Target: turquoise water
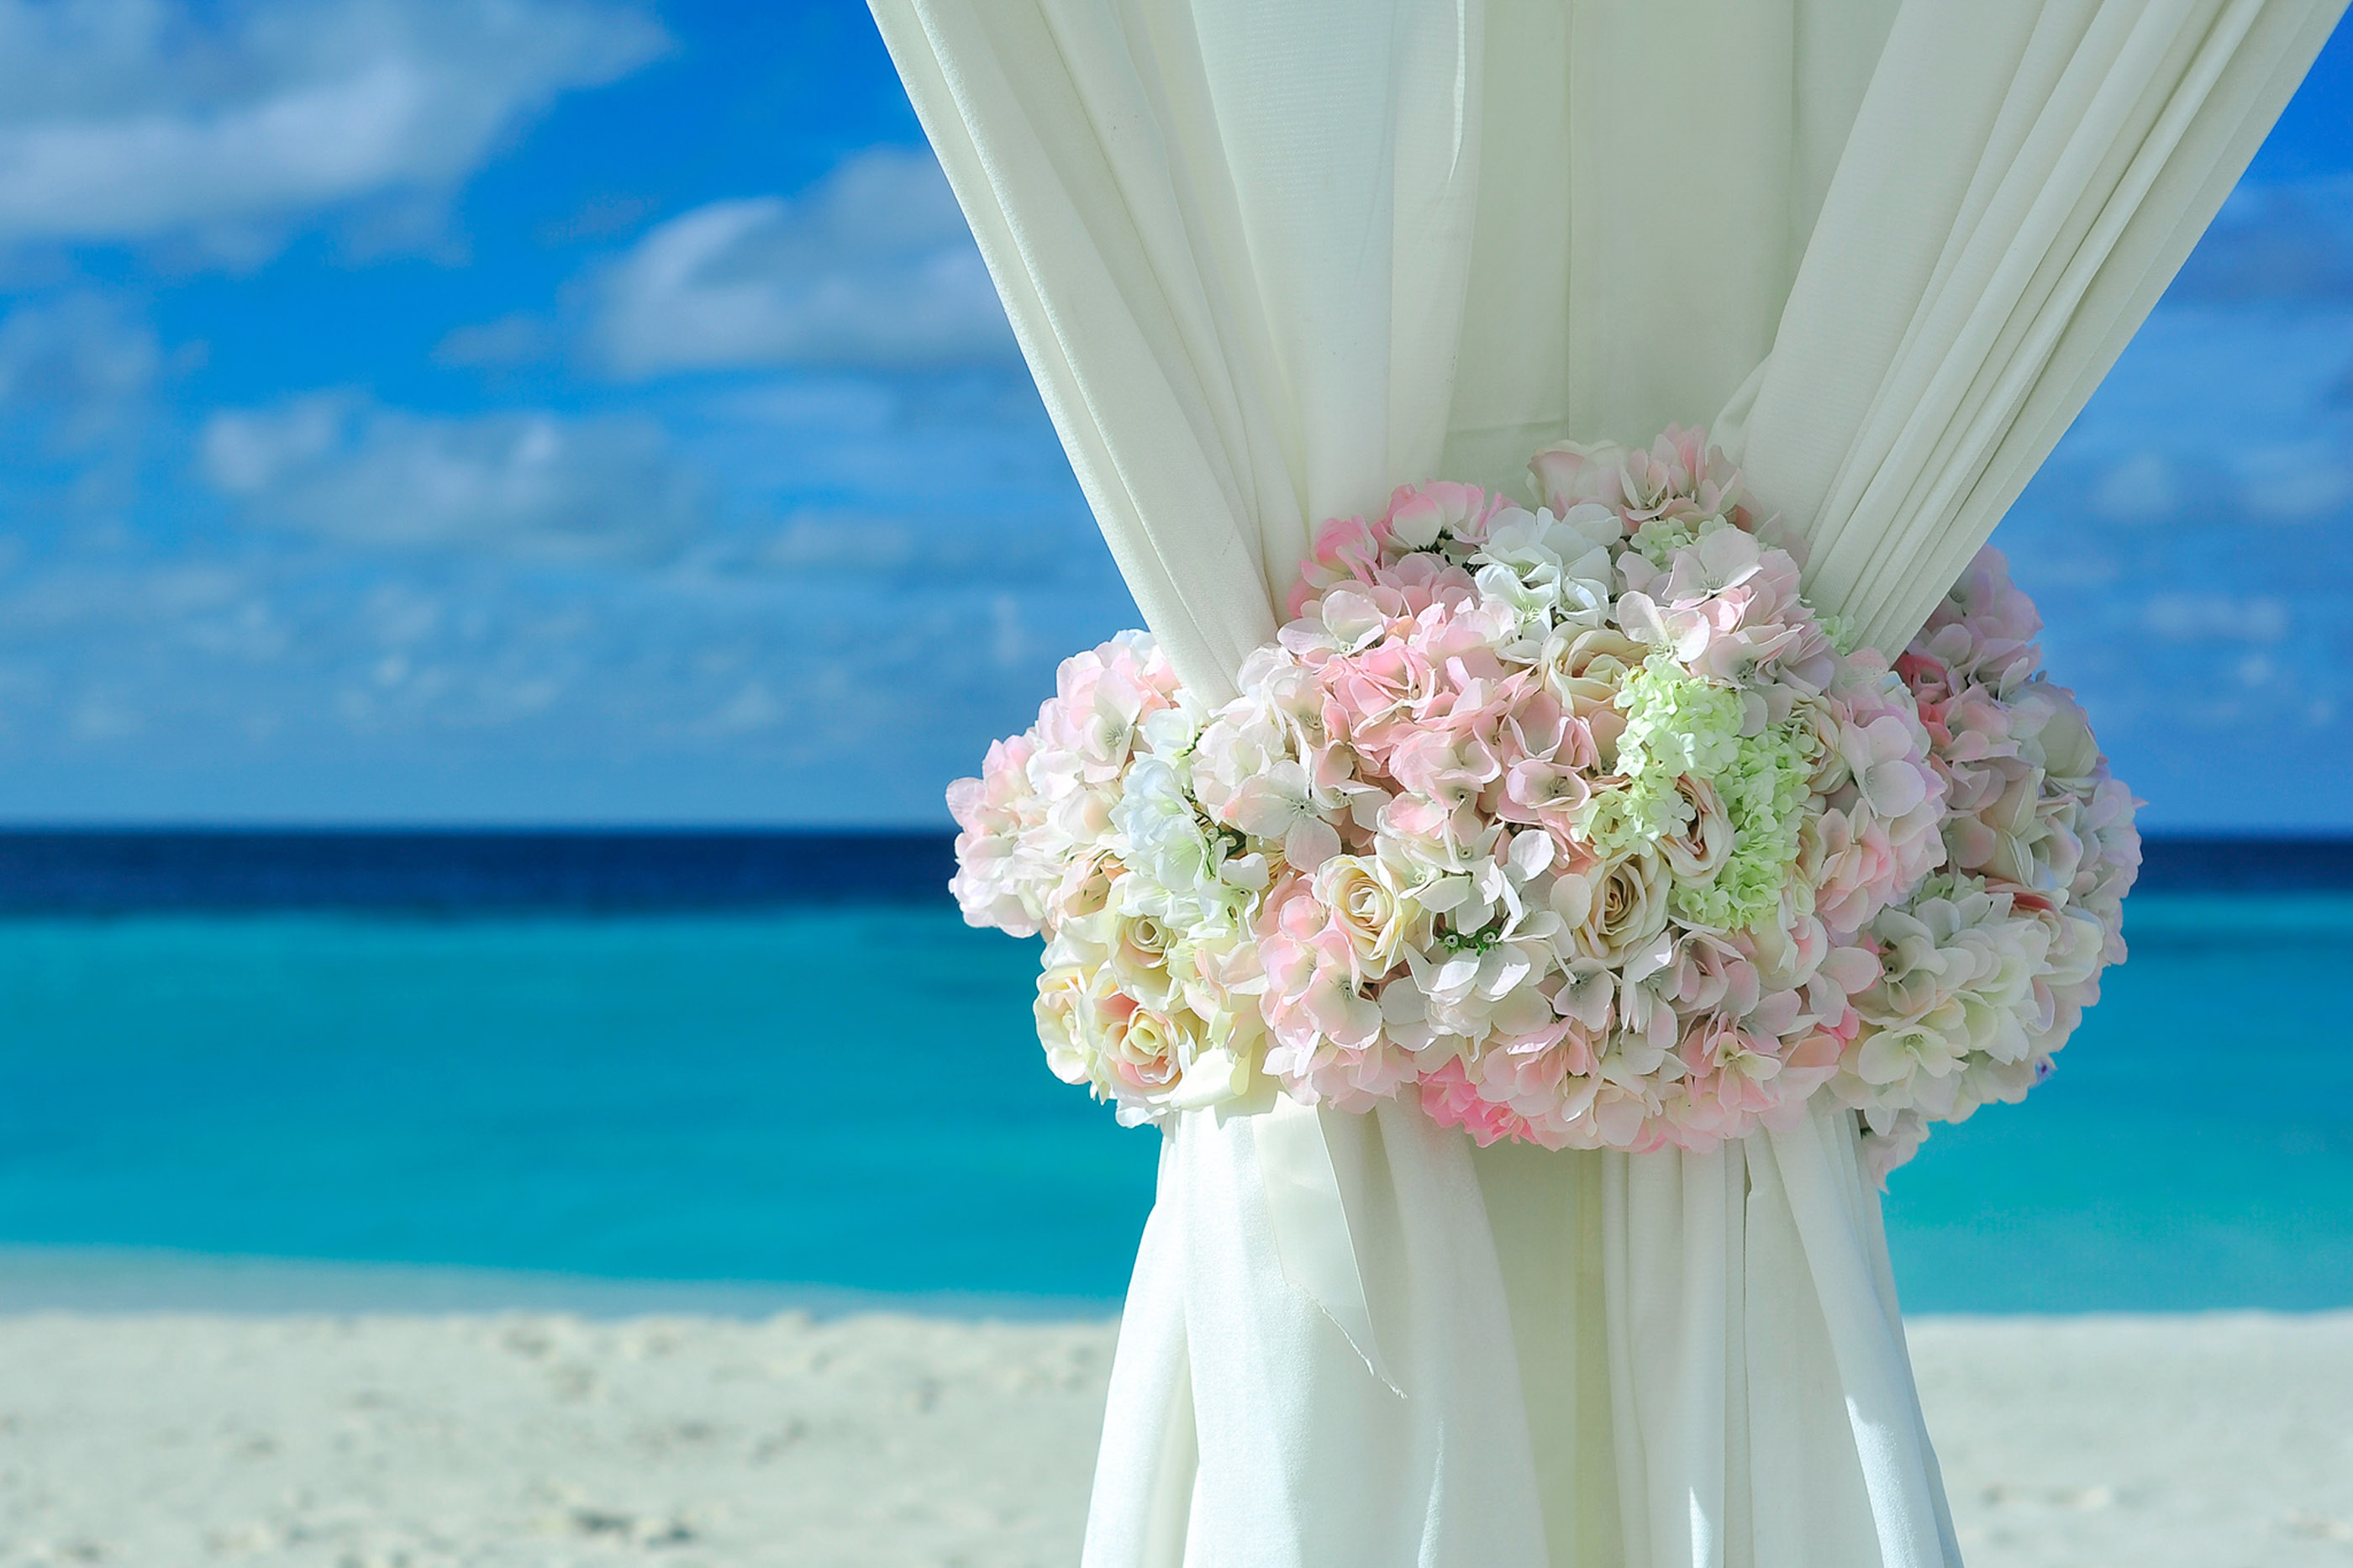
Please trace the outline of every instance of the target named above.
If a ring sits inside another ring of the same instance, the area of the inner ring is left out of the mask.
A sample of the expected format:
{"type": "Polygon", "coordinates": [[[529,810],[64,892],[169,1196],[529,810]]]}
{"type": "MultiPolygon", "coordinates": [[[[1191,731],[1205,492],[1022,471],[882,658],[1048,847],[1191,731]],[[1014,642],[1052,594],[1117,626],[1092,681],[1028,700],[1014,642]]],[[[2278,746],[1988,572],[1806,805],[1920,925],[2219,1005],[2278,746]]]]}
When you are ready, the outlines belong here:
{"type": "Polygon", "coordinates": [[[1028,1029],[1030,949],[930,911],[849,910],[800,916],[438,921],[346,918],[158,919],[0,924],[0,988],[15,1015],[0,1084],[0,1242],[154,1246],[280,1257],[405,1260],[633,1277],[791,1280],[899,1290],[959,1289],[1113,1298],[1151,1196],[1153,1135],[1124,1132],[1045,1075],[1028,1029]]]}
{"type": "Polygon", "coordinates": [[[1906,1304],[1923,1310],[2184,1309],[2243,1306],[2296,1309],[2353,1305],[2353,897],[2216,896],[2147,893],[2127,902],[2128,963],[2105,979],[2104,998],[2060,1058],[2060,1070],[2019,1107],[1996,1106],[1933,1137],[1915,1163],[1893,1176],[1886,1211],[1906,1304]]]}
{"type": "MultiPolygon", "coordinates": [[[[1124,1130],[1044,1072],[1027,1025],[1033,945],[965,929],[951,911],[904,908],[772,914],[438,921],[324,915],[12,921],[0,924],[0,992],[10,1003],[0,1058],[0,1246],[171,1247],[201,1253],[535,1269],[612,1279],[773,1281],[897,1292],[997,1292],[1103,1303],[1116,1299],[1150,1198],[1156,1135],[1124,1130]]],[[[2130,907],[2133,957],[2035,1100],[1940,1132],[1895,1182],[1887,1211],[1907,1306],[1975,1310],[2353,1305],[2353,1072],[2337,1022],[2353,963],[2353,898],[2240,899],[2146,894],[2130,907]]]]}

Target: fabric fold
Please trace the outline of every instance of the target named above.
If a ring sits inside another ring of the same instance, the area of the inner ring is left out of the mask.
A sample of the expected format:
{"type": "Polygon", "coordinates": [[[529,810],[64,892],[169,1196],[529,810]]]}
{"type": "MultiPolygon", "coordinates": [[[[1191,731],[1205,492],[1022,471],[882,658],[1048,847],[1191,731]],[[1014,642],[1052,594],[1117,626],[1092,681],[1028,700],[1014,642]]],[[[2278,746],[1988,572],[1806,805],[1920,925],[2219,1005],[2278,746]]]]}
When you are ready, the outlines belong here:
{"type": "Polygon", "coordinates": [[[1890,33],[1775,333],[1771,360],[1750,397],[1728,409],[1750,481],[1810,539],[1809,596],[1852,619],[1866,640],[1891,654],[1902,648],[2053,446],[2209,221],[2344,9],[2337,0],[2063,0],[2052,5],[1905,5],[1890,33]]]}
{"type": "Polygon", "coordinates": [[[1189,1113],[1169,1133],[1158,1208],[1176,1216],[1140,1258],[1114,1373],[1084,1559],[1090,1568],[1166,1561],[1292,1568],[1541,1564],[1543,1522],[1496,1257],[1485,1229],[1459,1223],[1479,1202],[1466,1146],[1411,1109],[1388,1105],[1339,1131],[1339,1163],[1360,1181],[1361,1252],[1381,1342],[1411,1401],[1375,1378],[1330,1316],[1283,1276],[1276,1256],[1259,1142],[1267,1119],[1189,1113]],[[1166,1474],[1191,1478],[1182,1537],[1154,1533],[1141,1521],[1166,1517],[1157,1490],[1134,1468],[1187,1421],[1166,1370],[1181,1363],[1196,1447],[1166,1474]]]}

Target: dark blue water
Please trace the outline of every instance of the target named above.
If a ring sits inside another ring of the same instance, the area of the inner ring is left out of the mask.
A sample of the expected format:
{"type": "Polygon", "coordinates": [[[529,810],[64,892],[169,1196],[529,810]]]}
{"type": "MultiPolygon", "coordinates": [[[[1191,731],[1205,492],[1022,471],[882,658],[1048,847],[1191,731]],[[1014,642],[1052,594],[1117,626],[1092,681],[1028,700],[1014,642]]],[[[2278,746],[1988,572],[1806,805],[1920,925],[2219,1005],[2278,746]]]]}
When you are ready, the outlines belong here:
{"type": "Polygon", "coordinates": [[[955,866],[950,836],[927,832],[376,830],[0,830],[0,912],[118,913],[133,911],[358,910],[469,915],[533,910],[570,914],[654,910],[709,910],[938,901],[955,866]]]}
{"type": "MultiPolygon", "coordinates": [[[[47,866],[0,895],[19,912],[0,921],[0,1246],[168,1247],[223,1255],[542,1269],[613,1279],[769,1281],[902,1292],[995,1292],[1105,1302],[1117,1299],[1150,1198],[1156,1135],[1126,1130],[1043,1070],[1027,1019],[1035,945],[964,928],[938,893],[944,841],[907,837],[883,852],[792,836],[438,836],[424,841],[380,836],[132,841],[0,840],[0,867],[47,866]]],[[[2353,1060],[2338,1046],[2353,949],[2353,894],[2163,891],[2129,906],[2135,955],[2034,1100],[1940,1131],[1889,1196],[1890,1230],[1907,1306],[1983,1310],[2353,1305],[2353,1060]]],[[[2278,878],[2321,881],[2332,850],[2283,854],[2278,878]]]]}
{"type": "MultiPolygon", "coordinates": [[[[269,911],[337,910],[473,916],[528,911],[565,914],[936,902],[955,866],[950,835],[925,831],[375,829],[258,830],[223,829],[0,829],[0,912],[97,914],[178,910],[269,911]]],[[[2173,838],[2150,842],[2140,886],[2158,892],[2353,890],[2353,840],[2173,838]]]]}

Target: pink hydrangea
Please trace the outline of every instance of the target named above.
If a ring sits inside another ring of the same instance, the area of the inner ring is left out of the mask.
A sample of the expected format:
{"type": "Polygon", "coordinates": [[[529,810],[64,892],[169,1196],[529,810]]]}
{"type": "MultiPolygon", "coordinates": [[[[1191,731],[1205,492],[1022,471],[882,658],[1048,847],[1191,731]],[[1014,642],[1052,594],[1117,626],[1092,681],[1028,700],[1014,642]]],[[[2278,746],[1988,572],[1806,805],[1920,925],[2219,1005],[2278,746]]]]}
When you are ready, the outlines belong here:
{"type": "Polygon", "coordinates": [[[1927,759],[1929,738],[1910,701],[1874,652],[1865,648],[1850,657],[1830,710],[1838,720],[1835,734],[1825,738],[1836,753],[1832,770],[1839,784],[1826,795],[1826,810],[1812,829],[1808,866],[1815,886],[1815,910],[1833,931],[1852,935],[1945,860],[1946,850],[1938,830],[1947,810],[1947,775],[1927,759]]]}
{"type": "Polygon", "coordinates": [[[1597,503],[1618,513],[1630,530],[1652,521],[1724,517],[1747,531],[1759,531],[1759,519],[1736,469],[1696,427],[1671,426],[1647,448],[1630,448],[1612,444],[1558,443],[1536,453],[1530,466],[1546,505],[1560,515],[1579,503],[1597,503]]]}
{"type": "Polygon", "coordinates": [[[997,928],[1018,936],[1036,935],[1046,914],[1049,889],[1060,879],[1060,868],[1052,860],[1027,853],[1023,838],[1039,826],[1043,808],[1029,780],[1026,766],[1036,746],[1028,734],[991,742],[980,777],[957,780],[949,786],[946,802],[960,830],[955,845],[958,868],[949,885],[969,925],[997,928]]]}
{"type": "Polygon", "coordinates": [[[1589,1105],[1598,1085],[1589,1075],[1572,1072],[1567,1053],[1557,1050],[1514,1052],[1498,1050],[1484,1053],[1475,1063],[1453,1057],[1422,1077],[1419,1087],[1422,1108],[1441,1126],[1464,1128],[1482,1148],[1504,1140],[1535,1142],[1552,1148],[1567,1147],[1567,1131],[1579,1110],[1589,1105]]]}
{"type": "Polygon", "coordinates": [[[1413,1076],[1412,1058],[1386,1037],[1380,1001],[1373,988],[1380,976],[1366,974],[1347,936],[1303,878],[1278,886],[1266,900],[1258,928],[1259,948],[1266,982],[1264,1014],[1269,1037],[1264,1068],[1303,1100],[1328,1102],[1343,1110],[1363,1110],[1393,1093],[1413,1076]]]}
{"type": "Polygon", "coordinates": [[[1109,826],[1110,811],[1149,715],[1176,707],[1182,690],[1173,668],[1146,634],[1131,632],[1063,661],[1058,671],[1056,695],[1041,705],[1036,722],[1024,733],[991,744],[980,777],[955,781],[946,791],[949,807],[961,830],[955,845],[959,869],[949,885],[968,922],[1026,936],[1052,931],[1057,910],[1073,896],[1084,900],[1086,880],[1101,874],[1099,844],[1109,826]]]}

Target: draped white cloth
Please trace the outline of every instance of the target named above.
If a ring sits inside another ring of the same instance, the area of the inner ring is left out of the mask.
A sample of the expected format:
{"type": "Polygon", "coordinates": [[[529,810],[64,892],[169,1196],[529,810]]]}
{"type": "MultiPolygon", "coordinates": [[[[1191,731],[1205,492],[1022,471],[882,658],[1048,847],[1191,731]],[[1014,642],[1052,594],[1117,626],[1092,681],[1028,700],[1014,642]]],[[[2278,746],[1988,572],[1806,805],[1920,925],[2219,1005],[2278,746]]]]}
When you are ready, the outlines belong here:
{"type": "MultiPolygon", "coordinates": [[[[2325,38],[2341,0],[872,0],[886,41],[971,223],[1075,469],[1145,617],[1189,685],[1214,698],[1266,638],[1314,520],[1376,509],[1394,484],[1437,475],[1514,489],[1527,452],[1558,436],[1633,438],[1710,415],[1761,495],[1812,539],[1809,592],[1887,649],[1902,646],[2040,462],[2185,256],[2325,38]]],[[[1086,1545],[1091,1568],[1242,1564],[1746,1565],[1958,1563],[1905,1355],[1876,1204],[1841,1112],[1704,1154],[1477,1152],[1407,1106],[1351,1118],[1290,1108],[1261,1118],[1189,1114],[1170,1136],[1123,1329],[1086,1545]]]]}

